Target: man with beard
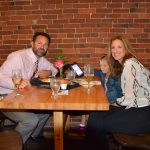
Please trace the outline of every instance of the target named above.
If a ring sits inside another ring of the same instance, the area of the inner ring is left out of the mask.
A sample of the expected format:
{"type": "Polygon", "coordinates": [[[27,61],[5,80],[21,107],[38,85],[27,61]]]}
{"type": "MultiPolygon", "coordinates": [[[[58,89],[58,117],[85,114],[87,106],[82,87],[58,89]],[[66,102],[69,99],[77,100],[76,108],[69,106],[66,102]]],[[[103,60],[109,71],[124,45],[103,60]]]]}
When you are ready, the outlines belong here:
{"type": "MultiPolygon", "coordinates": [[[[51,75],[54,76],[57,74],[57,69],[44,57],[46,54],[51,41],[51,40],[50,36],[46,33],[42,32],[36,32],[33,37],[31,44],[32,47],[27,49],[16,51],[10,54],[0,68],[0,94],[2,95],[6,95],[10,93],[15,89],[15,85],[12,81],[12,71],[17,69],[21,70],[22,78],[19,88],[24,88],[28,86],[30,86],[30,80],[34,77],[46,78],[47,77],[51,75]]],[[[41,138],[39,136],[44,125],[49,117],[49,114],[45,114],[38,111],[16,111],[16,112],[6,110],[8,111],[3,111],[4,115],[8,117],[11,120],[17,123],[15,130],[16,130],[21,134],[24,144],[28,139],[30,136],[33,140],[37,141],[41,138]]]]}

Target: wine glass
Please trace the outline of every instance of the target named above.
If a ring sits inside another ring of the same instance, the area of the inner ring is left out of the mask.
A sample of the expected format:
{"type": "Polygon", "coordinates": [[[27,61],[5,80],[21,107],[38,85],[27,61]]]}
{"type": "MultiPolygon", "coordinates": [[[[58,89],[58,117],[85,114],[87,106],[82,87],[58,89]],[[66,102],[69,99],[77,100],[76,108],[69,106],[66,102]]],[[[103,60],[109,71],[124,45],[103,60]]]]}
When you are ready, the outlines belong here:
{"type": "Polygon", "coordinates": [[[12,80],[17,90],[15,97],[21,96],[23,95],[19,93],[19,86],[21,82],[22,78],[21,70],[20,69],[16,70],[18,69],[14,70],[12,70],[12,80]]]}
{"type": "Polygon", "coordinates": [[[87,93],[90,94],[91,89],[90,88],[90,83],[93,79],[94,75],[94,71],[92,67],[91,68],[90,64],[88,64],[84,66],[84,74],[85,78],[88,83],[87,93]]]}
{"type": "Polygon", "coordinates": [[[50,86],[52,90],[52,98],[57,99],[59,97],[58,94],[58,93],[60,89],[60,79],[56,78],[51,78],[50,86]]]}
{"type": "Polygon", "coordinates": [[[68,70],[66,74],[66,78],[71,81],[70,85],[74,85],[73,80],[75,79],[76,75],[76,73],[72,70],[68,70]]]}

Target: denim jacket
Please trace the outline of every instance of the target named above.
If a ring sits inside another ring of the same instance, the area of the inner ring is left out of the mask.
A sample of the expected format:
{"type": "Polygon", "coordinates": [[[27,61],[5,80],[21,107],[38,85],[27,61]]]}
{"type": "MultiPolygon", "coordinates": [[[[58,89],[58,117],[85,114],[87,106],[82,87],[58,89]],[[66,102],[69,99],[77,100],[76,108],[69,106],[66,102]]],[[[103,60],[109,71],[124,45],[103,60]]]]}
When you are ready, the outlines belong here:
{"type": "MultiPolygon", "coordinates": [[[[120,76],[118,77],[112,78],[110,75],[106,84],[107,88],[106,94],[110,103],[112,103],[116,101],[118,97],[119,98],[122,97],[121,81],[121,77],[120,76]]],[[[98,77],[100,79],[102,84],[105,90],[105,85],[104,87],[105,81],[105,74],[101,72],[103,71],[95,69],[94,70],[94,75],[98,77]]]]}

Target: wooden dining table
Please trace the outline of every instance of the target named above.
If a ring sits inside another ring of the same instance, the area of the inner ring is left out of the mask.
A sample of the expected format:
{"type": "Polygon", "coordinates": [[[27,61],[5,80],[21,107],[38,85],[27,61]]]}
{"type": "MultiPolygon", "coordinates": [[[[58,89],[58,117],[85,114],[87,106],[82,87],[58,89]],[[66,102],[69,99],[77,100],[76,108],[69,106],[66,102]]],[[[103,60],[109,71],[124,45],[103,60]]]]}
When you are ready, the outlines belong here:
{"type": "Polygon", "coordinates": [[[22,89],[20,89],[20,91],[23,96],[22,96],[15,98],[15,95],[16,91],[14,91],[10,94],[0,101],[0,109],[8,109],[13,110],[11,109],[18,110],[48,110],[53,111],[54,127],[54,140],[55,150],[62,150],[64,149],[63,140],[63,111],[65,110],[69,110],[78,111],[76,110],[85,111],[105,111],[109,110],[109,104],[103,88],[101,85],[96,85],[91,88],[91,90],[90,94],[87,94],[87,89],[84,87],[80,86],[76,88],[69,90],[67,95],[60,96],[58,99],[54,99],[51,97],[52,93],[51,89],[49,89],[33,86],[22,89]]]}

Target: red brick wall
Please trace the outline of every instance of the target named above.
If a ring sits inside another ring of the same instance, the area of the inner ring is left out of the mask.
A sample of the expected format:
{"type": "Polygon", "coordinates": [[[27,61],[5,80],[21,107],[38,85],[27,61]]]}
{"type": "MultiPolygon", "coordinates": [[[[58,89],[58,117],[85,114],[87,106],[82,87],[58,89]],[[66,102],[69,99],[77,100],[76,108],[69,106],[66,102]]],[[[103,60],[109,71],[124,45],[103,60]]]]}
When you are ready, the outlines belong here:
{"type": "Polygon", "coordinates": [[[97,68],[98,64],[98,58],[101,53],[107,52],[107,48],[110,37],[114,35],[121,34],[126,35],[131,42],[138,56],[145,66],[150,67],[150,1],[148,0],[79,0],[4,0],[0,0],[0,65],[4,61],[9,53],[16,50],[24,48],[30,47],[30,43],[32,36],[35,31],[44,31],[51,34],[52,39],[52,43],[48,54],[48,58],[52,60],[53,57],[56,52],[61,49],[65,55],[69,58],[70,61],[74,61],[78,62],[82,65],[85,63],[90,63],[97,68]]]}

